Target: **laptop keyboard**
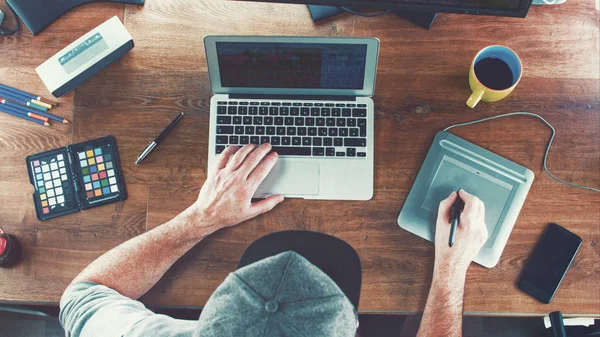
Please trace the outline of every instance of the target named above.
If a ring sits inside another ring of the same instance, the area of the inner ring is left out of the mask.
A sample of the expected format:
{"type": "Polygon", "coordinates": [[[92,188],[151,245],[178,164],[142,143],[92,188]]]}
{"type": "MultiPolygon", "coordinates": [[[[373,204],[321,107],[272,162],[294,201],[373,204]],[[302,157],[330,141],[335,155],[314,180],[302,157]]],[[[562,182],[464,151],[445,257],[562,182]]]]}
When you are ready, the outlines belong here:
{"type": "Polygon", "coordinates": [[[367,104],[345,103],[294,102],[252,101],[217,101],[216,154],[220,153],[229,145],[262,144],[271,142],[274,151],[283,156],[348,157],[366,157],[367,137],[367,104]]]}

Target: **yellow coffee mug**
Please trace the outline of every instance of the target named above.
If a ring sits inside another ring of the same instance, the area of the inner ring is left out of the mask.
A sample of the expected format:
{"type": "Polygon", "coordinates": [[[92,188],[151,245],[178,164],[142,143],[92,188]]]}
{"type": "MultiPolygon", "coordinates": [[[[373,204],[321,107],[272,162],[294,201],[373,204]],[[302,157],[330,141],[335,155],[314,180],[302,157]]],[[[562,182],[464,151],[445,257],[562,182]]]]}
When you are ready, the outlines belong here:
{"type": "Polygon", "coordinates": [[[522,63],[518,55],[511,49],[505,46],[497,45],[493,45],[485,48],[478,52],[471,64],[469,75],[469,82],[472,92],[466,103],[469,107],[474,108],[479,101],[490,102],[498,101],[504,98],[510,94],[520,81],[522,74],[522,63]]]}

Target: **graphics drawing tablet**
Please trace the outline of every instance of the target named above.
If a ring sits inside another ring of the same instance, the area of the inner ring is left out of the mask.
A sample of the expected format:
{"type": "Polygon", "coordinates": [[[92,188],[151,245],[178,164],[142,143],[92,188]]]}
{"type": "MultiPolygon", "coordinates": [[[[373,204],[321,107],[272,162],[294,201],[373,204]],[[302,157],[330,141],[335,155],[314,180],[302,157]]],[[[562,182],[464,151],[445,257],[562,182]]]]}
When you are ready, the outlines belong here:
{"type": "Polygon", "coordinates": [[[488,268],[494,267],[498,262],[535,176],[532,171],[524,167],[449,133],[442,131],[437,134],[398,218],[399,227],[433,242],[435,237],[435,227],[439,203],[452,192],[461,188],[481,199],[486,207],[485,221],[488,229],[488,239],[474,261],[488,268]]]}

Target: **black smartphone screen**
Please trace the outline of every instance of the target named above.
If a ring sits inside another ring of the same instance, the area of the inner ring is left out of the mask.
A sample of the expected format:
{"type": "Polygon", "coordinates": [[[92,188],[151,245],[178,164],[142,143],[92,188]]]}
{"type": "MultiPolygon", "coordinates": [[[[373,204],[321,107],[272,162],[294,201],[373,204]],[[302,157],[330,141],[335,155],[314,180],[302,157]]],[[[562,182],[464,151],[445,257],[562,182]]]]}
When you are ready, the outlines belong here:
{"type": "Polygon", "coordinates": [[[562,227],[556,224],[549,224],[530,257],[521,275],[518,285],[520,289],[537,299],[545,303],[550,303],[563,278],[572,262],[582,242],[581,238],[562,227]]]}

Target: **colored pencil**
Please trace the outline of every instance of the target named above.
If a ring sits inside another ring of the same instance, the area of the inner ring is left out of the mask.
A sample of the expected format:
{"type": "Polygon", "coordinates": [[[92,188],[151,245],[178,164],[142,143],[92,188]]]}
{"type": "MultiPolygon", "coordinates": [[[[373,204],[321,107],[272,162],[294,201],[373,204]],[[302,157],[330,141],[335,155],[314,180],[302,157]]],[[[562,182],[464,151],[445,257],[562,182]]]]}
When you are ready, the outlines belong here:
{"type": "Polygon", "coordinates": [[[37,119],[33,118],[21,113],[17,113],[9,110],[4,107],[5,106],[0,106],[0,111],[16,117],[31,121],[32,122],[46,126],[50,126],[50,123],[37,119]]]}
{"type": "Polygon", "coordinates": [[[46,99],[40,96],[35,95],[21,90],[8,86],[0,83],[0,88],[4,88],[6,90],[15,92],[30,98],[31,99],[40,101],[48,104],[53,106],[57,106],[58,102],[46,99]]]}
{"type": "Polygon", "coordinates": [[[39,106],[45,107],[47,109],[51,109],[54,107],[50,104],[48,104],[38,100],[31,100],[31,103],[35,104],[39,106]]]}
{"type": "MultiPolygon", "coordinates": [[[[49,122],[49,118],[47,117],[42,116],[32,112],[23,112],[15,110],[13,111],[24,114],[28,116],[45,122],[49,122]]],[[[5,106],[4,108],[6,109],[7,107],[5,106]]]]}
{"type": "Polygon", "coordinates": [[[45,122],[49,122],[49,118],[47,117],[42,116],[34,113],[29,112],[28,111],[27,116],[37,119],[38,119],[45,122]]]}
{"type": "Polygon", "coordinates": [[[31,102],[24,103],[28,106],[40,111],[48,111],[48,108],[41,106],[30,101],[31,102]]]}
{"type": "Polygon", "coordinates": [[[31,100],[20,94],[5,90],[1,88],[0,89],[0,95],[1,95],[14,101],[24,104],[31,101],[31,100]]]}
{"type": "Polygon", "coordinates": [[[8,110],[8,111],[21,114],[26,115],[33,118],[44,121],[45,122],[49,122],[48,118],[37,114],[32,112],[21,110],[17,108],[7,105],[3,104],[2,107],[4,110],[8,110]]]}
{"type": "Polygon", "coordinates": [[[26,107],[6,100],[1,97],[0,98],[0,104],[3,104],[8,106],[14,109],[24,113],[31,112],[35,114],[40,115],[59,122],[67,124],[70,123],[68,120],[58,116],[53,115],[49,113],[40,111],[29,111],[26,107]]]}
{"type": "Polygon", "coordinates": [[[10,92],[3,90],[0,87],[0,96],[2,96],[8,99],[31,107],[37,110],[41,111],[45,111],[49,110],[46,107],[40,106],[32,102],[32,101],[21,95],[10,92]]]}

